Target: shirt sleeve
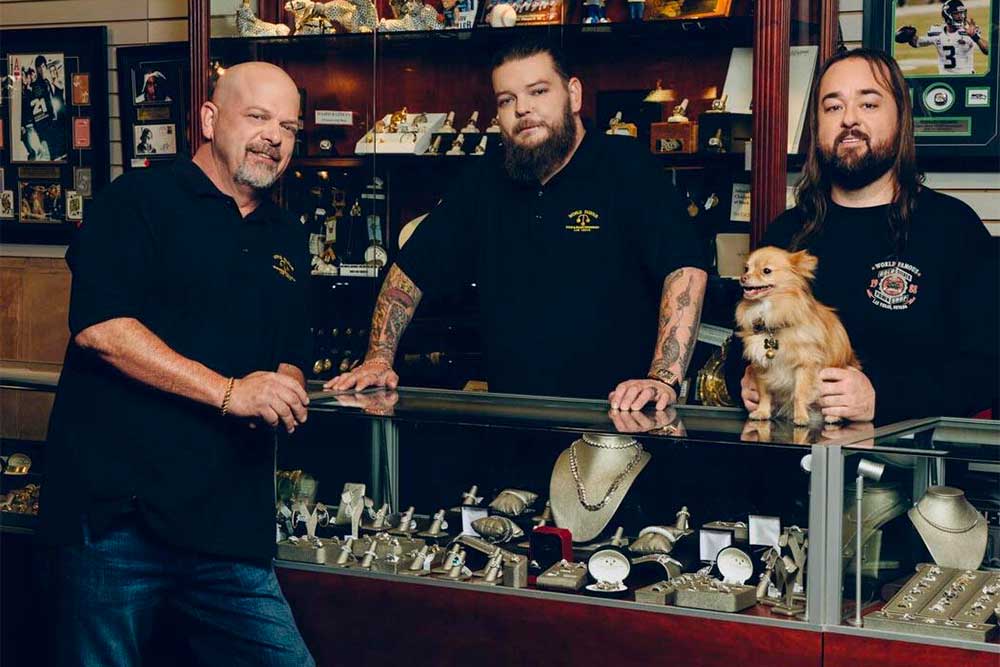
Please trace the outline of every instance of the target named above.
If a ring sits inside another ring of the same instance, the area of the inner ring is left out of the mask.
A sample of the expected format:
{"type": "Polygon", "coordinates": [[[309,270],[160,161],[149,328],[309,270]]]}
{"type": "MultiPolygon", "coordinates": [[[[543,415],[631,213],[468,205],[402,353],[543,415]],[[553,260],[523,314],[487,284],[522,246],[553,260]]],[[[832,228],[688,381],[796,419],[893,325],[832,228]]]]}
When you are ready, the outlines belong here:
{"type": "Polygon", "coordinates": [[[643,155],[634,161],[637,171],[629,178],[638,188],[626,190],[631,202],[625,205],[626,216],[636,224],[631,225],[630,241],[640,255],[644,266],[654,279],[661,280],[677,269],[687,267],[707,269],[707,248],[699,240],[694,220],[687,214],[685,205],[679,192],[661,166],[648,156],[643,155]]]}
{"type": "Polygon", "coordinates": [[[476,241],[478,234],[477,199],[475,195],[484,184],[480,182],[480,169],[469,169],[458,180],[445,196],[418,226],[400,252],[395,263],[425,295],[443,296],[455,293],[465,284],[474,280],[478,250],[476,241]]]}
{"type": "Polygon", "coordinates": [[[154,234],[139,202],[143,200],[139,179],[128,175],[119,178],[96,197],[81,228],[76,233],[66,257],[72,274],[69,326],[72,337],[90,326],[112,319],[127,317],[143,320],[145,297],[149,293],[150,273],[154,264],[154,234]]]}

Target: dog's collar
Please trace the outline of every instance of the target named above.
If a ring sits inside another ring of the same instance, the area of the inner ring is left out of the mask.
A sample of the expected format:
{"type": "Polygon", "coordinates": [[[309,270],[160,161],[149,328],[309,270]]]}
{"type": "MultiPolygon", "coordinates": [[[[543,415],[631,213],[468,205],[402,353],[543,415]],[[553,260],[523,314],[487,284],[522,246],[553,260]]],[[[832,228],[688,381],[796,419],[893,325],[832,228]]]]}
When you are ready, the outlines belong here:
{"type": "Polygon", "coordinates": [[[781,330],[785,326],[770,327],[766,326],[763,319],[758,318],[753,321],[752,326],[752,330],[754,334],[758,334],[765,333],[772,334],[776,331],[781,330]]]}

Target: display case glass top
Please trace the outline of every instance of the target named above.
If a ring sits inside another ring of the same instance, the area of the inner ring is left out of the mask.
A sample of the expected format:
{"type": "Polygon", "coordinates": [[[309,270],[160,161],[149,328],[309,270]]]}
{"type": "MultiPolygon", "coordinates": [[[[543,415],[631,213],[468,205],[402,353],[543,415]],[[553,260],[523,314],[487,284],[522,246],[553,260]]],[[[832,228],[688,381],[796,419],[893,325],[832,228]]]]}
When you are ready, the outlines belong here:
{"type": "Polygon", "coordinates": [[[400,421],[425,422],[484,427],[500,427],[578,433],[591,432],[636,434],[648,438],[682,439],[686,441],[719,444],[757,444],[780,447],[799,447],[817,444],[864,446],[872,437],[873,429],[868,424],[799,428],[789,423],[749,421],[743,409],[699,406],[676,406],[664,411],[623,412],[609,410],[608,401],[401,387],[398,391],[379,390],[339,393],[321,391],[319,383],[311,383],[310,411],[373,417],[400,421]]]}

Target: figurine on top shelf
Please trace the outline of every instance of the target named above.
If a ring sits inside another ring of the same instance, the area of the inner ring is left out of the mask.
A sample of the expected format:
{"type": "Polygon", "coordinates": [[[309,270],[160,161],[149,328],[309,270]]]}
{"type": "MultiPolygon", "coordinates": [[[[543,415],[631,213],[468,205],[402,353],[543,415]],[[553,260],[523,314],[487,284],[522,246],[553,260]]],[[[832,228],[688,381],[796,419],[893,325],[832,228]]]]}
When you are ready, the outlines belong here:
{"type": "Polygon", "coordinates": [[[390,32],[441,30],[444,26],[436,9],[431,5],[414,0],[409,0],[403,3],[393,3],[393,8],[397,15],[396,19],[382,19],[379,23],[379,30],[390,32]]]}
{"type": "Polygon", "coordinates": [[[251,8],[248,0],[242,0],[242,5],[236,10],[236,24],[239,35],[243,37],[259,37],[286,36],[291,32],[287,25],[270,23],[261,20],[256,17],[251,8]]]}
{"type": "Polygon", "coordinates": [[[609,23],[606,14],[606,0],[585,0],[583,2],[586,12],[586,16],[583,22],[587,24],[609,23]]]}
{"type": "Polygon", "coordinates": [[[329,2],[315,2],[311,0],[290,0],[284,4],[284,10],[292,16],[295,24],[295,34],[323,34],[337,31],[336,26],[341,26],[345,32],[371,32],[377,24],[377,13],[372,0],[333,0],[329,2]]]}

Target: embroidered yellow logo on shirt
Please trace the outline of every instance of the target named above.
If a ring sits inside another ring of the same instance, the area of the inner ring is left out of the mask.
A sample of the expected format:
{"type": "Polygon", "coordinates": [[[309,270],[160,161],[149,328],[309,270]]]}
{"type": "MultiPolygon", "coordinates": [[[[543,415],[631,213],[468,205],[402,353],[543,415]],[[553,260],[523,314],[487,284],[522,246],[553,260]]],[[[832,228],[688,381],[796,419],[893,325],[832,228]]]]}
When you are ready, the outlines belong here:
{"type": "Polygon", "coordinates": [[[295,269],[291,262],[286,258],[279,254],[274,254],[273,257],[274,263],[272,267],[276,272],[286,279],[292,282],[296,282],[294,275],[295,269]]]}
{"type": "Polygon", "coordinates": [[[599,214],[593,211],[584,209],[585,210],[577,210],[569,213],[567,217],[572,220],[572,224],[566,225],[565,229],[575,232],[590,232],[601,228],[599,225],[594,223],[600,218],[599,214]]]}

